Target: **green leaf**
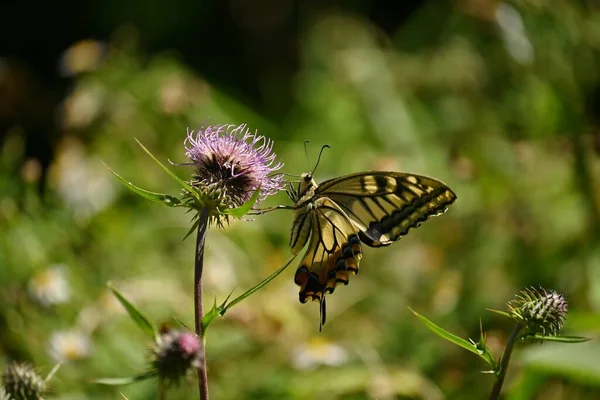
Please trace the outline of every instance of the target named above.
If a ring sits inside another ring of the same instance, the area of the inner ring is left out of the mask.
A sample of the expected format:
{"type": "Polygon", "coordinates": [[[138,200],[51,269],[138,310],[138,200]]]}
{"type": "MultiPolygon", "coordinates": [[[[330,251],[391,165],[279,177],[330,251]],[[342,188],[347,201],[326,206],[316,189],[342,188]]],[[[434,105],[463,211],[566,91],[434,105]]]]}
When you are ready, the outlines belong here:
{"type": "Polygon", "coordinates": [[[217,316],[223,316],[229,308],[235,305],[251,295],[266,285],[274,279],[289,266],[296,256],[293,256],[289,261],[277,270],[255,286],[245,292],[230,302],[228,302],[233,292],[231,292],[220,306],[217,306],[216,299],[210,311],[209,311],[203,316],[201,321],[202,327],[202,336],[204,336],[209,325],[217,316]]]}
{"type": "Polygon", "coordinates": [[[240,218],[248,213],[256,203],[259,197],[260,193],[260,185],[255,191],[249,200],[239,207],[235,208],[227,209],[223,211],[224,214],[233,216],[234,217],[240,218]]]}
{"type": "Polygon", "coordinates": [[[143,189],[137,186],[126,180],[105,164],[104,164],[107,169],[111,172],[127,187],[132,191],[137,194],[149,200],[159,203],[161,203],[167,206],[174,207],[181,206],[182,204],[181,200],[173,196],[165,194],[153,192],[143,189]]]}
{"type": "Polygon", "coordinates": [[[227,304],[227,300],[219,307],[219,311],[220,315],[224,315],[227,310],[231,307],[235,305],[251,295],[269,283],[274,279],[289,266],[296,256],[294,255],[288,262],[269,276],[252,288],[248,290],[227,304]]]}
{"type": "Polygon", "coordinates": [[[213,306],[210,311],[209,311],[203,316],[201,320],[202,332],[202,337],[204,337],[207,329],[210,324],[216,317],[220,315],[219,308],[216,303],[216,297],[213,306]]]}
{"type": "Polygon", "coordinates": [[[475,344],[477,349],[482,352],[480,357],[484,358],[487,364],[493,367],[491,371],[481,371],[484,373],[490,373],[497,374],[499,373],[499,369],[495,359],[489,348],[487,344],[486,337],[483,328],[481,318],[480,321],[480,337],[479,341],[475,344]]]}
{"type": "Polygon", "coordinates": [[[487,308],[487,310],[492,312],[509,318],[513,318],[510,314],[504,311],[503,311],[492,309],[487,308]]]}
{"type": "Polygon", "coordinates": [[[432,322],[423,316],[413,310],[409,306],[409,310],[418,318],[424,323],[426,327],[436,334],[444,339],[449,341],[481,357],[484,361],[495,369],[496,365],[493,359],[490,363],[489,352],[486,352],[487,346],[484,347],[484,349],[479,349],[477,345],[471,342],[461,338],[443,329],[432,322]]]}
{"type": "Polygon", "coordinates": [[[177,182],[200,202],[201,202],[200,196],[194,188],[186,182],[182,180],[175,174],[158,160],[139,140],[135,139],[141,148],[149,155],[152,160],[156,163],[173,179],[177,182]]]}
{"type": "Polygon", "coordinates": [[[93,383],[107,385],[114,385],[112,386],[121,385],[126,385],[142,381],[153,378],[157,375],[155,371],[152,371],[130,377],[114,378],[101,378],[93,379],[89,382],[93,383]]]}
{"type": "Polygon", "coordinates": [[[118,291],[109,281],[108,286],[123,306],[127,311],[131,317],[141,329],[155,340],[159,340],[159,335],[157,330],[147,317],[134,305],[126,299],[124,295],[118,291]]]}
{"type": "Polygon", "coordinates": [[[190,236],[197,228],[199,224],[199,220],[197,219],[196,219],[193,224],[192,226],[186,234],[182,240],[182,242],[190,236]]]}
{"type": "Polygon", "coordinates": [[[565,343],[582,343],[591,340],[590,338],[575,336],[545,336],[538,333],[532,336],[525,337],[525,339],[539,340],[556,342],[565,343]]]}

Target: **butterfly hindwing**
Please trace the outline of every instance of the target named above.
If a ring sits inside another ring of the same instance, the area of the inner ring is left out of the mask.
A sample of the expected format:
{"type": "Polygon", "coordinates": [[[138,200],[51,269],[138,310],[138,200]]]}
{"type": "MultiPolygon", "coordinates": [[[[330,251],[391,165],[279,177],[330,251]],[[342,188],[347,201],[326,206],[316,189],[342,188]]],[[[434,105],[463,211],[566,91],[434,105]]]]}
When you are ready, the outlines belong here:
{"type": "MultiPolygon", "coordinates": [[[[361,245],[355,227],[342,210],[331,200],[327,198],[319,198],[314,203],[314,207],[306,212],[312,214],[312,232],[308,248],[295,274],[295,283],[300,286],[299,300],[304,303],[309,299],[321,301],[322,307],[325,293],[332,293],[338,283],[348,284],[350,275],[357,273],[360,260],[362,256],[361,245]]],[[[304,212],[297,215],[297,220],[304,212]]]]}
{"type": "Polygon", "coordinates": [[[456,196],[451,189],[436,179],[418,175],[395,172],[389,172],[370,171],[345,176],[327,181],[318,186],[315,193],[315,198],[324,197],[329,198],[339,206],[350,219],[359,231],[359,237],[364,244],[373,247],[377,247],[389,245],[408,233],[409,229],[417,227],[429,217],[443,213],[450,204],[454,202],[456,196]]]}

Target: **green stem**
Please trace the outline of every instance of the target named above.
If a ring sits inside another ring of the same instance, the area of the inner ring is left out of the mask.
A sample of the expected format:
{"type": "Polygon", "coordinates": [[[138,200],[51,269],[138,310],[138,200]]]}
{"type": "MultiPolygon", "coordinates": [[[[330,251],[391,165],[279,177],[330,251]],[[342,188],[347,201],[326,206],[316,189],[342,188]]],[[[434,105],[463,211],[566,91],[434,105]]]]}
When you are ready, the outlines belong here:
{"type": "MultiPolygon", "coordinates": [[[[203,338],[202,320],[203,312],[203,263],[206,232],[208,225],[208,220],[209,212],[208,208],[202,208],[199,213],[198,220],[198,227],[196,245],[195,268],[194,281],[195,279],[195,291],[194,295],[195,309],[195,327],[198,338],[203,338]]],[[[200,357],[201,363],[198,369],[199,398],[202,400],[208,400],[209,398],[205,346],[203,341],[200,352],[200,357]]]]}
{"type": "Polygon", "coordinates": [[[165,382],[166,381],[160,380],[159,383],[159,399],[162,400],[166,400],[167,398],[167,386],[165,382]]]}
{"type": "Polygon", "coordinates": [[[519,338],[520,333],[524,326],[522,323],[517,323],[513,329],[507,343],[500,361],[500,368],[498,377],[493,387],[490,395],[489,400],[496,400],[498,399],[503,385],[510,360],[514,346],[519,338]]]}

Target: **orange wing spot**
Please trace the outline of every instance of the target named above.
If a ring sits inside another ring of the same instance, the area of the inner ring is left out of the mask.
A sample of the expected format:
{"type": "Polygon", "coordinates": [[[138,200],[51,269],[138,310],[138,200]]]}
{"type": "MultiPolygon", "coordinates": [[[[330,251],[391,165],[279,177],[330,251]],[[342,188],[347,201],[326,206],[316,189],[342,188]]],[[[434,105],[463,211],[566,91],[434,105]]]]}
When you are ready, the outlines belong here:
{"type": "Polygon", "coordinates": [[[341,270],[336,272],[336,282],[345,284],[346,286],[349,282],[349,274],[347,271],[341,270]]]}
{"type": "Polygon", "coordinates": [[[346,268],[351,271],[356,272],[358,269],[357,260],[354,258],[349,258],[345,260],[345,262],[346,268]]]}

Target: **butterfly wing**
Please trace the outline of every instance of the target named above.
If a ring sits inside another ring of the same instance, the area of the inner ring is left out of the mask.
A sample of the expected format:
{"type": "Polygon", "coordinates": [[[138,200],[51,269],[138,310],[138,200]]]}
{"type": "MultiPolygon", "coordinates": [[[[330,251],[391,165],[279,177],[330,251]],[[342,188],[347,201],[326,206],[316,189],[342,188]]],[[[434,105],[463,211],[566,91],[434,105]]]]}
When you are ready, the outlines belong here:
{"type": "Polygon", "coordinates": [[[315,197],[329,198],[341,208],[359,231],[359,237],[362,242],[371,247],[377,247],[389,245],[408,233],[409,229],[417,227],[428,218],[445,212],[448,206],[456,200],[456,196],[452,190],[440,181],[427,177],[413,174],[394,172],[369,171],[344,176],[323,182],[316,190],[315,197]]]}
{"type": "MultiPolygon", "coordinates": [[[[312,216],[303,218],[312,222],[310,241],[305,254],[295,274],[295,283],[300,286],[299,300],[304,303],[309,299],[321,301],[321,326],[325,321],[325,313],[324,294],[333,292],[339,283],[348,284],[350,275],[356,274],[362,254],[360,241],[355,227],[341,208],[328,198],[323,197],[316,200],[313,207],[305,212],[312,216]]],[[[293,230],[292,237],[301,235],[295,235],[293,230]]],[[[303,214],[297,215],[297,219],[303,214]]]]}

